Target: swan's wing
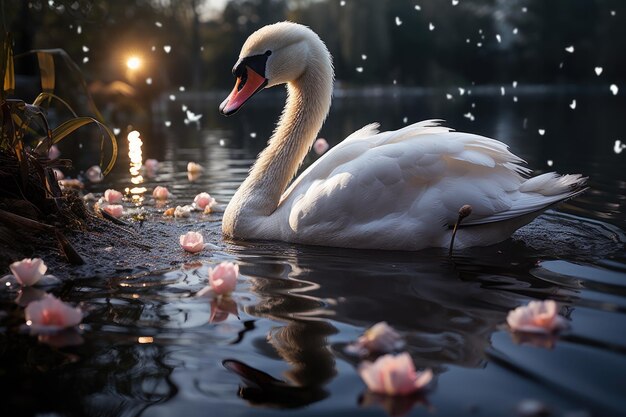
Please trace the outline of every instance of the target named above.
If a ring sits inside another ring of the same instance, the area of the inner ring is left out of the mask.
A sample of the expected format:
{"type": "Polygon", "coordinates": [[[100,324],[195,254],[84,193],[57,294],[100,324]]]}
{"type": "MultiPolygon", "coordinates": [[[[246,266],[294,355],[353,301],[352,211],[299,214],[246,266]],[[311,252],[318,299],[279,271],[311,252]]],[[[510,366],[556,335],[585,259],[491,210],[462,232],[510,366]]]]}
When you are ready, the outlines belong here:
{"type": "Polygon", "coordinates": [[[295,231],[306,229],[309,236],[314,235],[317,229],[326,238],[330,230],[336,230],[337,234],[388,232],[400,232],[407,228],[439,234],[441,229],[455,222],[461,205],[470,204],[474,212],[463,224],[480,224],[506,220],[532,212],[566,197],[572,186],[579,183],[579,177],[561,181],[559,189],[557,179],[534,182],[523,188],[524,176],[529,170],[521,165],[523,161],[509,151],[506,145],[498,141],[476,135],[451,131],[431,121],[426,121],[392,132],[387,132],[366,136],[364,131],[334,147],[301,175],[284,196],[285,209],[289,210],[289,226],[295,231]],[[553,195],[547,198],[545,189],[550,189],[553,195]]]}
{"type": "Polygon", "coordinates": [[[283,194],[281,201],[282,203],[302,181],[318,178],[324,178],[337,167],[360,156],[364,152],[387,142],[396,142],[408,137],[414,137],[430,133],[442,133],[449,132],[451,129],[439,125],[442,120],[432,119],[416,123],[399,130],[379,133],[379,123],[371,123],[352,133],[337,145],[332,148],[310,166],[297,178],[292,183],[283,194]]]}

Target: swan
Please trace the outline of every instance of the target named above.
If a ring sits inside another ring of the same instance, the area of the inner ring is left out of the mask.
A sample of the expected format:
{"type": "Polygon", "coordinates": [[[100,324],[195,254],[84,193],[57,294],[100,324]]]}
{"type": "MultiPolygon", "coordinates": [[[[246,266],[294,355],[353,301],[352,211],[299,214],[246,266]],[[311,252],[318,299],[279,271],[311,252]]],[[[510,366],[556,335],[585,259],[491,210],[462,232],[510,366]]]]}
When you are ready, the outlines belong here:
{"type": "Polygon", "coordinates": [[[334,75],[331,56],[322,40],[308,27],[290,22],[280,22],[260,28],[245,41],[233,70],[236,86],[218,108],[223,115],[232,115],[260,90],[287,83],[287,100],[275,131],[224,211],[222,229],[226,238],[258,240],[277,240],[295,243],[339,247],[393,250],[417,250],[429,247],[449,247],[461,206],[470,205],[471,213],[463,222],[456,237],[455,248],[490,245],[507,239],[515,230],[531,221],[545,209],[584,191],[585,178],[578,174],[560,176],[553,172],[529,178],[530,169],[500,141],[472,134],[457,132],[441,125],[439,120],[427,120],[393,131],[379,132],[377,123],[370,124],[353,133],[326,153],[289,184],[312,145],[330,109],[334,75]]]}

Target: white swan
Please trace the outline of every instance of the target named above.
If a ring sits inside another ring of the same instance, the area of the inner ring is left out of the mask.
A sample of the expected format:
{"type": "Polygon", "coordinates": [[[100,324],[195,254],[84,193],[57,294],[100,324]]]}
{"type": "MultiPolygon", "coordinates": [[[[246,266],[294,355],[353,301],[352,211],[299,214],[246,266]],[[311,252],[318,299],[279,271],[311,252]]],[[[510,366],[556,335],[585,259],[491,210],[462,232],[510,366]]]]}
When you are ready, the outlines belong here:
{"type": "Polygon", "coordinates": [[[249,175],[239,188],[225,210],[222,227],[225,236],[243,239],[267,239],[317,245],[357,248],[416,250],[428,247],[448,247],[461,205],[470,204],[473,213],[463,222],[455,241],[456,248],[497,243],[555,203],[576,195],[582,191],[585,179],[580,176],[549,173],[526,179],[529,169],[521,165],[524,161],[510,152],[504,143],[472,134],[451,131],[430,119],[395,131],[378,133],[377,124],[369,125],[353,133],[315,162],[287,187],[315,139],[330,108],[333,79],[331,56],[324,44],[314,32],[304,26],[289,22],[281,22],[261,28],[250,36],[243,46],[233,72],[237,79],[235,88],[219,107],[224,115],[233,114],[254,94],[266,87],[287,83],[288,96],[286,106],[266,149],[261,152],[249,175]]]}

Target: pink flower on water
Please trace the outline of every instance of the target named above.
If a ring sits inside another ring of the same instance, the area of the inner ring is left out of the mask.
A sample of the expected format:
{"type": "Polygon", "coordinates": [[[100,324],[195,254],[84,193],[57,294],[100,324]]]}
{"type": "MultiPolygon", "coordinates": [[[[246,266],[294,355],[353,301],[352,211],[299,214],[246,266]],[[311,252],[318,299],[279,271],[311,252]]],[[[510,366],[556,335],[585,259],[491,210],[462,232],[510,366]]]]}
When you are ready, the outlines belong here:
{"type": "Polygon", "coordinates": [[[366,361],[361,364],[358,369],[359,374],[366,384],[369,390],[375,393],[390,395],[407,395],[423,388],[431,381],[433,374],[430,369],[420,372],[416,371],[412,360],[409,354],[405,352],[396,356],[390,354],[379,357],[374,363],[366,361]]]}
{"type": "Polygon", "coordinates": [[[209,268],[209,283],[215,294],[221,295],[231,293],[235,289],[239,272],[239,266],[236,264],[228,262],[223,262],[214,268],[209,268]]]}
{"type": "Polygon", "coordinates": [[[123,194],[121,192],[111,189],[107,189],[104,193],[104,200],[110,204],[115,204],[121,202],[123,198],[123,194]]]}
{"type": "Polygon", "coordinates": [[[396,332],[393,328],[383,321],[376,324],[364,332],[355,343],[350,344],[346,348],[347,352],[362,356],[366,356],[372,353],[388,353],[396,351],[402,348],[405,344],[400,334],[396,332]]]}
{"type": "Polygon", "coordinates": [[[180,244],[185,251],[192,253],[196,253],[201,251],[204,247],[204,243],[202,234],[195,232],[188,232],[184,235],[180,235],[180,244]]]}
{"type": "Polygon", "coordinates": [[[215,199],[210,196],[211,195],[205,192],[203,192],[195,196],[194,200],[194,204],[195,204],[197,208],[204,210],[208,207],[210,211],[210,207],[214,204],[215,204],[215,199]]]}
{"type": "Polygon", "coordinates": [[[189,162],[187,166],[187,171],[190,173],[198,173],[203,171],[204,169],[200,164],[193,162],[189,162]]]}
{"type": "Polygon", "coordinates": [[[122,217],[123,213],[123,206],[121,205],[113,204],[109,204],[102,207],[102,210],[106,211],[108,214],[116,218],[122,217]]]}
{"type": "Polygon", "coordinates": [[[42,259],[38,258],[30,259],[31,258],[26,258],[20,261],[12,263],[9,267],[18,283],[24,286],[31,286],[37,283],[43,276],[47,270],[47,268],[42,259]]]}
{"type": "Polygon", "coordinates": [[[144,162],[144,168],[147,170],[152,171],[156,171],[158,168],[159,162],[155,159],[146,159],[144,162]]]}
{"type": "Polygon", "coordinates": [[[54,333],[66,328],[72,327],[77,325],[81,322],[83,315],[79,308],[75,308],[48,294],[41,300],[32,302],[25,308],[25,315],[26,323],[30,328],[33,333],[46,334],[54,333]]]}
{"type": "Polygon", "coordinates": [[[327,141],[323,138],[319,138],[314,142],[313,147],[314,151],[317,155],[321,155],[326,152],[329,148],[329,145],[327,141]]]}
{"type": "Polygon", "coordinates": [[[164,200],[168,199],[171,195],[169,191],[166,187],[161,186],[157,186],[153,191],[152,195],[154,196],[152,197],[158,200],[164,200]]]}
{"type": "Polygon", "coordinates": [[[56,145],[52,145],[49,149],[48,153],[48,157],[50,160],[54,160],[58,158],[61,154],[61,153],[57,146],[56,145]]]}
{"type": "Polygon", "coordinates": [[[95,165],[91,167],[85,172],[85,174],[86,178],[90,181],[96,183],[102,181],[103,177],[102,171],[100,167],[101,166],[95,165]]]}
{"type": "Polygon", "coordinates": [[[512,331],[547,334],[552,333],[567,327],[567,323],[565,319],[558,315],[558,308],[557,303],[553,300],[546,300],[544,301],[532,301],[526,306],[521,306],[509,312],[507,318],[507,322],[512,331]]]}

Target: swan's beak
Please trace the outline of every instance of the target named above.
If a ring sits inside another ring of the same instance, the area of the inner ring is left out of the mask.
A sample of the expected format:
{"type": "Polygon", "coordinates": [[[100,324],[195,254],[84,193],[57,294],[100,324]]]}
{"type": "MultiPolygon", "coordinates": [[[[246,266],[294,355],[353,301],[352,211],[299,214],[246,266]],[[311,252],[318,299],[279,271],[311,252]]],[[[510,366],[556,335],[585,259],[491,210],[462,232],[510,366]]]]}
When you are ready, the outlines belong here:
{"type": "Polygon", "coordinates": [[[238,77],[234,88],[228,97],[223,101],[219,107],[220,112],[224,115],[227,116],[234,114],[240,108],[256,93],[262,89],[267,85],[268,81],[267,79],[248,66],[245,66],[246,70],[242,75],[238,77]]]}

